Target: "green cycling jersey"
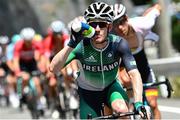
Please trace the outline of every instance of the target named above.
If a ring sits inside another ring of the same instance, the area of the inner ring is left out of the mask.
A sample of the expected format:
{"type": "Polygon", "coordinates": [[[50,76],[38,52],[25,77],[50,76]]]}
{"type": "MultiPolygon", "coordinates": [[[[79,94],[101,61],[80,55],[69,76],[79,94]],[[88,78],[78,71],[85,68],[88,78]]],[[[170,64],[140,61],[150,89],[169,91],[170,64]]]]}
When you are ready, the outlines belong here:
{"type": "Polygon", "coordinates": [[[82,88],[88,90],[96,91],[100,91],[107,87],[109,85],[115,80],[117,79],[117,73],[120,61],[122,60],[124,63],[127,70],[131,70],[136,68],[136,63],[133,57],[126,41],[122,38],[118,36],[109,33],[107,39],[108,43],[105,48],[101,49],[94,48],[91,42],[91,39],[85,39],[81,41],[78,45],[70,54],[67,59],[66,64],[70,63],[73,59],[77,59],[79,60],[81,64],[80,69],[80,75],[78,79],[77,80],[78,85],[82,88]]]}

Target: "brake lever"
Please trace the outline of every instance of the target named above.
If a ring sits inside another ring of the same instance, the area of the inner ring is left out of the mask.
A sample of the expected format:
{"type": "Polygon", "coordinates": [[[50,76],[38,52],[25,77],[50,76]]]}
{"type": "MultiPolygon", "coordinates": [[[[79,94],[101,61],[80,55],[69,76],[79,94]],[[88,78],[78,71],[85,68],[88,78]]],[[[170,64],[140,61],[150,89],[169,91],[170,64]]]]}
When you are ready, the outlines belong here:
{"type": "Polygon", "coordinates": [[[143,119],[148,119],[147,113],[145,107],[143,106],[142,105],[141,110],[144,116],[143,119]]]}
{"type": "Polygon", "coordinates": [[[171,92],[175,92],[174,91],[171,84],[167,78],[166,77],[166,81],[165,82],[167,86],[168,94],[167,98],[170,98],[171,96],[171,92]]]}

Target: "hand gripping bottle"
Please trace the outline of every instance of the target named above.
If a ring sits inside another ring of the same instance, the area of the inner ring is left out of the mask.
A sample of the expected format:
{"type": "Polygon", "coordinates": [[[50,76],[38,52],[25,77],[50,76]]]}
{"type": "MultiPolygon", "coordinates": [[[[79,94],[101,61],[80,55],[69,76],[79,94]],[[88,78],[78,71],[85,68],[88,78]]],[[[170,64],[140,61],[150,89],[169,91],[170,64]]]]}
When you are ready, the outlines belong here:
{"type": "Polygon", "coordinates": [[[81,33],[82,36],[86,38],[92,38],[95,34],[95,29],[89,25],[85,23],[81,22],[77,21],[79,22],[73,22],[72,25],[72,30],[77,33],[81,33]]]}

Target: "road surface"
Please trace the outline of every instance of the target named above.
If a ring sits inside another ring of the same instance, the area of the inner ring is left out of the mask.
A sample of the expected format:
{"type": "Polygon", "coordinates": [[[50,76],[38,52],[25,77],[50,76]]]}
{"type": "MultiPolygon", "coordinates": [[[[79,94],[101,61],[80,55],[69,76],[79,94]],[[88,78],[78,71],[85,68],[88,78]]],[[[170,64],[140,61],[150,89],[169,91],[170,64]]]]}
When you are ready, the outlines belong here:
{"type": "MultiPolygon", "coordinates": [[[[172,99],[159,99],[158,101],[160,110],[162,114],[162,119],[180,119],[180,99],[174,99],[170,98],[172,99]]],[[[18,109],[14,109],[11,107],[0,107],[0,119],[30,119],[31,117],[28,110],[25,108],[23,109],[25,110],[21,111],[18,109]]],[[[50,120],[50,111],[46,112],[44,119],[47,118],[45,119],[49,118],[50,120]]],[[[43,119],[43,118],[44,117],[40,118],[43,119]]]]}

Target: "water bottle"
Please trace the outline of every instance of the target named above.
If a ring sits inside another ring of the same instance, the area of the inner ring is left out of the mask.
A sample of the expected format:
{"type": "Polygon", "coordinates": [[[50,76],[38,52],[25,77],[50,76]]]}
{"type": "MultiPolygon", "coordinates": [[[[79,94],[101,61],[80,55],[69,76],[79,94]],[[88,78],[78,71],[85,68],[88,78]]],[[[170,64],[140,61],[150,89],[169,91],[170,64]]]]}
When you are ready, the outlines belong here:
{"type": "Polygon", "coordinates": [[[82,37],[91,38],[95,35],[95,29],[89,25],[85,23],[77,21],[75,22],[73,22],[72,25],[72,30],[75,32],[82,32],[80,33],[84,36],[82,37]]]}

